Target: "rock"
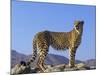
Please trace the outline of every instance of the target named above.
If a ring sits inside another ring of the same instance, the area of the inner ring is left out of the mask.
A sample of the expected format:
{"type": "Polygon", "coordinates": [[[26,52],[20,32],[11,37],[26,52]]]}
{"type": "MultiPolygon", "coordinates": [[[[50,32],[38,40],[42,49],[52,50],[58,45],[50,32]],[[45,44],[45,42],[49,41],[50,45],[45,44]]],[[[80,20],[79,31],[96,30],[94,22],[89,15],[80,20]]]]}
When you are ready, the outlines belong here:
{"type": "MultiPolygon", "coordinates": [[[[55,65],[45,65],[46,67],[46,71],[45,69],[46,74],[48,72],[58,72],[69,71],[82,70],[89,70],[90,68],[90,67],[83,63],[78,63],[80,64],[76,64],[74,68],[70,68],[67,64],[55,65]]],[[[12,69],[11,73],[12,72],[11,74],[15,75],[16,74],[21,74],[34,73],[41,73],[39,69],[37,68],[32,68],[27,66],[23,66],[17,65],[12,69]]]]}
{"type": "Polygon", "coordinates": [[[28,66],[26,66],[18,64],[16,65],[14,65],[16,66],[11,69],[11,75],[22,74],[30,73],[31,72],[31,68],[28,66]]]}
{"type": "MultiPolygon", "coordinates": [[[[46,68],[45,72],[55,72],[68,71],[82,70],[86,70],[91,68],[89,67],[87,67],[87,65],[83,63],[78,63],[80,64],[76,64],[74,68],[70,68],[69,66],[65,64],[57,65],[46,65],[45,64],[46,68]]],[[[21,74],[34,73],[41,73],[39,69],[37,68],[30,68],[29,66],[25,66],[17,64],[13,69],[12,67],[11,74],[13,75],[17,74],[21,74]]]]}
{"type": "Polygon", "coordinates": [[[82,70],[86,70],[90,69],[90,67],[83,63],[80,63],[76,65],[77,69],[82,70]]]}

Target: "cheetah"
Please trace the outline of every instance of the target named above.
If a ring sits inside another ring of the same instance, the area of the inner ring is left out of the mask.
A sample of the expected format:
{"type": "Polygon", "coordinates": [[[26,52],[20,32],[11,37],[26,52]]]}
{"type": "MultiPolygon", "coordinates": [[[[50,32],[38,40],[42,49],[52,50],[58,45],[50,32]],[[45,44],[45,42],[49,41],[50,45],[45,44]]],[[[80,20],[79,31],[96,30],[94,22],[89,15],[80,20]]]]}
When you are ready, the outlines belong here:
{"type": "Polygon", "coordinates": [[[71,31],[67,32],[55,32],[49,31],[45,30],[47,31],[38,32],[35,36],[33,40],[33,50],[32,57],[28,62],[27,61],[28,65],[36,59],[37,55],[37,53],[39,57],[37,63],[38,67],[40,68],[42,72],[45,72],[46,69],[44,61],[47,54],[48,54],[49,48],[50,46],[56,50],[64,50],[68,49],[69,51],[69,67],[71,68],[75,67],[75,56],[77,49],[81,43],[81,40],[83,31],[83,27],[84,21],[75,21],[74,23],[74,27],[71,31]]]}

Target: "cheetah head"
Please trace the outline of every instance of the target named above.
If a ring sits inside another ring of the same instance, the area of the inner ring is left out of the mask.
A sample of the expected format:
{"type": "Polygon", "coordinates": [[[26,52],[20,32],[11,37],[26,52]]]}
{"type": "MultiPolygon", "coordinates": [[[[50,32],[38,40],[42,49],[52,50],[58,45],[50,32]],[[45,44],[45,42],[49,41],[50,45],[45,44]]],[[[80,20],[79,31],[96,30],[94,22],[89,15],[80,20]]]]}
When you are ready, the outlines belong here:
{"type": "Polygon", "coordinates": [[[84,21],[75,21],[74,24],[74,26],[75,30],[79,33],[77,34],[81,34],[83,30],[83,27],[84,21]]]}

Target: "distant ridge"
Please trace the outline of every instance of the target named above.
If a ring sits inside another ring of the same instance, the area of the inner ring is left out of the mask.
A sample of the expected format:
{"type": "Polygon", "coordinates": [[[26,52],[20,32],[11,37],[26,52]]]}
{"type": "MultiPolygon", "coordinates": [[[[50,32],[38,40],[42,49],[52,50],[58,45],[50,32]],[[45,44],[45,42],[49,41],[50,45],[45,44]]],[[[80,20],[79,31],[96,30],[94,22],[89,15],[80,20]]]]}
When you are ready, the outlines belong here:
{"type": "MultiPolygon", "coordinates": [[[[68,64],[69,60],[69,59],[63,56],[52,54],[48,54],[45,61],[46,64],[58,65],[59,64],[68,64]]],[[[21,61],[28,61],[31,57],[31,55],[26,55],[18,52],[14,50],[11,50],[11,67],[12,67],[21,61]]],[[[95,63],[96,65],[95,59],[89,59],[91,60],[83,61],[85,62],[78,60],[76,60],[76,63],[85,63],[87,65],[91,66],[95,66],[95,63]]]]}

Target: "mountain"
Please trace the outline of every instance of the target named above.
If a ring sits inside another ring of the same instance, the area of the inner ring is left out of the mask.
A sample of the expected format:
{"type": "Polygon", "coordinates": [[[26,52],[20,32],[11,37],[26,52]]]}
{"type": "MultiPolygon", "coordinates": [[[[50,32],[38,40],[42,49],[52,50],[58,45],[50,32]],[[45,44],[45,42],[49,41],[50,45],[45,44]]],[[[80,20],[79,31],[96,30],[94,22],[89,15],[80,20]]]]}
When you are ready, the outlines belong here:
{"type": "Polygon", "coordinates": [[[55,65],[67,63],[66,64],[68,63],[68,59],[64,57],[59,55],[49,54],[48,54],[45,61],[46,64],[50,64],[55,65]]]}
{"type": "MultiPolygon", "coordinates": [[[[51,54],[48,54],[46,57],[45,63],[48,64],[56,65],[61,64],[68,64],[68,58],[66,58],[63,56],[51,54]]],[[[12,67],[16,64],[21,62],[19,61],[28,61],[31,57],[33,55],[28,55],[22,54],[14,50],[12,50],[11,53],[11,67],[12,67]]]]}
{"type": "Polygon", "coordinates": [[[13,50],[11,50],[11,67],[12,67],[21,61],[27,61],[29,58],[24,54],[18,53],[17,51],[13,50]]]}
{"type": "MultiPolygon", "coordinates": [[[[48,54],[46,57],[45,63],[48,64],[56,65],[63,64],[68,64],[69,60],[69,59],[63,56],[52,54],[48,54]]],[[[31,57],[33,55],[26,55],[18,52],[14,50],[12,50],[11,53],[11,67],[12,67],[21,61],[28,61],[31,57]]],[[[89,66],[95,66],[96,62],[95,64],[95,59],[91,59],[91,60],[84,61],[85,64],[89,66]]],[[[83,63],[83,61],[77,60],[76,59],[76,63],[83,63]]]]}
{"type": "Polygon", "coordinates": [[[86,61],[85,60],[85,64],[88,66],[90,66],[90,68],[95,69],[96,67],[96,59],[90,59],[86,61]]]}

